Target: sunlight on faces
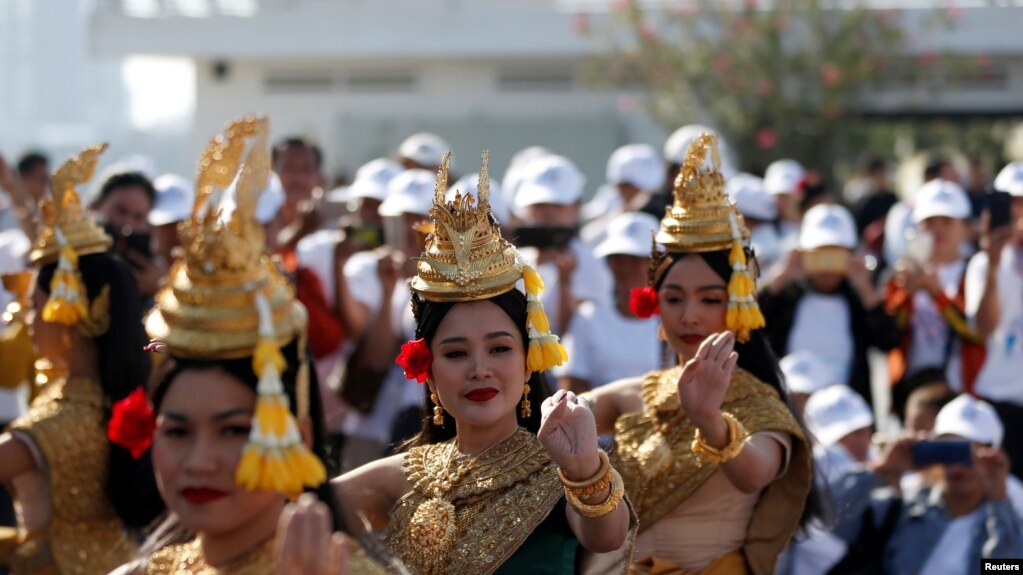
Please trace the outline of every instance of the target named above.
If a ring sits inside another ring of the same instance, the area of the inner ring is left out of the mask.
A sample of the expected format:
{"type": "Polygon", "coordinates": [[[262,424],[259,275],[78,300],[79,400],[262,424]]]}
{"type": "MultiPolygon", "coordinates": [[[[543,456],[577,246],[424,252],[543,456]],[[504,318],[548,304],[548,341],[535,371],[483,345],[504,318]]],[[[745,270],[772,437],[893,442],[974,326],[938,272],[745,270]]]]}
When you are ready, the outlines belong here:
{"type": "Polygon", "coordinates": [[[319,176],[315,153],[310,148],[298,147],[289,147],[280,151],[274,166],[274,171],[279,177],[289,202],[295,203],[310,198],[313,189],[317,186],[319,176]]]}
{"type": "Polygon", "coordinates": [[[497,304],[484,300],[456,304],[440,322],[431,342],[432,364],[428,385],[439,397],[443,408],[460,424],[469,424],[475,427],[487,427],[504,424],[514,427],[517,423],[517,407],[522,398],[525,383],[531,374],[526,366],[526,352],[520,331],[509,316],[497,304]],[[465,396],[471,392],[487,388],[496,390],[496,395],[485,401],[473,401],[465,396]]]}
{"type": "Polygon", "coordinates": [[[703,258],[695,254],[690,254],[676,261],[668,271],[658,291],[661,321],[668,342],[680,357],[686,360],[695,356],[703,339],[713,334],[726,331],[726,315],[728,300],[726,280],[720,277],[703,258]]]}
{"type": "Polygon", "coordinates": [[[933,240],[933,252],[934,256],[956,257],[959,252],[959,246],[964,240],[966,229],[965,223],[961,220],[943,216],[935,216],[923,220],[920,224],[921,229],[930,234],[933,240]]]}
{"type": "Polygon", "coordinates": [[[255,391],[223,371],[215,369],[185,370],[170,383],[157,414],[157,427],[152,448],[152,460],[160,492],[169,509],[177,514],[184,529],[211,534],[227,533],[242,528],[268,513],[279,514],[285,502],[284,495],[265,491],[248,491],[235,484],[235,472],[249,435],[256,398],[255,391]],[[225,494],[217,499],[200,504],[186,498],[187,490],[214,490],[225,494]]]}

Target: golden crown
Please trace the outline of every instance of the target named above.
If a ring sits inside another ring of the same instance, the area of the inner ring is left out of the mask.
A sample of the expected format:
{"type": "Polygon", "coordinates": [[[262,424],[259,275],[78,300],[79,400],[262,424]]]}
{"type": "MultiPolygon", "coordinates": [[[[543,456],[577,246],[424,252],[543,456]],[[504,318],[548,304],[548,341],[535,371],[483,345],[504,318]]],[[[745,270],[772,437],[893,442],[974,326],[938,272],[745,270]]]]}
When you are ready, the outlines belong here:
{"type": "Polygon", "coordinates": [[[418,263],[417,274],[412,283],[412,289],[426,299],[433,301],[466,301],[489,298],[511,290],[522,276],[522,263],[515,248],[503,238],[491,211],[488,169],[488,152],[484,150],[478,183],[478,197],[456,191],[453,201],[446,201],[447,186],[450,151],[445,155],[438,173],[434,204],[429,211],[434,223],[434,231],[427,237],[426,248],[418,263]]]}
{"type": "Polygon", "coordinates": [[[107,251],[113,243],[112,239],[94,220],[83,206],[75,187],[90,181],[94,173],[101,153],[108,147],[105,143],[86,148],[68,160],[52,175],[50,197],[42,201],[40,207],[40,229],[28,259],[35,265],[43,265],[57,260],[62,245],[69,245],[79,256],[107,251]]]}
{"type": "Polygon", "coordinates": [[[749,238],[750,234],[739,211],[728,199],[725,192],[717,136],[704,132],[692,142],[689,148],[673,189],[674,202],[666,211],[655,241],[670,252],[678,253],[705,252],[729,249],[733,241],[731,219],[735,220],[743,239],[749,238]]]}
{"type": "Polygon", "coordinates": [[[259,318],[255,301],[257,293],[269,301],[275,337],[282,346],[304,331],[307,321],[305,309],[295,301],[290,286],[267,255],[263,228],[255,216],[256,203],[269,180],[268,121],[266,117],[249,116],[230,123],[224,133],[213,138],[200,158],[195,200],[190,218],[178,226],[184,253],[172,266],[165,284],[156,295],[156,308],[147,318],[146,327],[150,336],[165,342],[172,354],[180,357],[235,358],[251,355],[259,339],[259,318]],[[236,178],[236,208],[225,222],[219,207],[221,192],[236,178]],[[252,141],[246,154],[247,139],[252,141]]]}

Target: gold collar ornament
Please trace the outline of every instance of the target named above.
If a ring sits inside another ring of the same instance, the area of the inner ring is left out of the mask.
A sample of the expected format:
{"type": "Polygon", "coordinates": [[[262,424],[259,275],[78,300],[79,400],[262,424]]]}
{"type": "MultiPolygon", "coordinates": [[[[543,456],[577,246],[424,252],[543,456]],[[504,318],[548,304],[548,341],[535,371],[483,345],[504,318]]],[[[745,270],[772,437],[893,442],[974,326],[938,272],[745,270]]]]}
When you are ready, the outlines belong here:
{"type": "Polygon", "coordinates": [[[230,123],[224,133],[212,139],[200,159],[192,216],[178,227],[184,252],[172,266],[165,284],[156,295],[156,306],[145,322],[149,336],[166,344],[171,355],[184,358],[221,359],[253,358],[253,368],[259,379],[253,427],[236,474],[236,482],[247,489],[274,491],[297,497],[304,487],[316,487],[327,479],[323,463],[302,443],[295,418],[290,411],[281,376],[287,366],[279,348],[298,338],[300,365],[296,382],[298,418],[309,416],[309,377],[303,349],[308,315],[302,305],[295,300],[292,289],[267,254],[263,228],[255,215],[257,201],[269,178],[268,118],[249,116],[230,123]],[[219,206],[222,193],[237,177],[236,208],[225,222],[219,206]]]}
{"type": "Polygon", "coordinates": [[[543,371],[567,362],[567,354],[558,337],[551,333],[549,322],[539,298],[544,289],[542,279],[513,245],[503,238],[491,209],[488,169],[489,152],[484,150],[479,176],[477,198],[457,190],[452,201],[445,201],[451,152],[446,153],[438,172],[434,203],[430,210],[435,229],[427,238],[425,250],[418,262],[417,273],[411,284],[412,291],[426,300],[438,302],[462,302],[486,299],[511,291],[522,279],[527,299],[527,331],[529,338],[527,365],[531,371],[543,371]]]}
{"type": "Polygon", "coordinates": [[[41,229],[29,257],[33,265],[42,266],[57,260],[57,266],[50,285],[50,295],[42,311],[42,319],[47,322],[78,327],[79,331],[90,338],[104,335],[109,327],[109,286],[105,286],[99,297],[90,305],[87,294],[78,266],[78,256],[105,252],[112,246],[112,238],[92,219],[84,208],[75,186],[86,183],[92,178],[100,155],[106,148],[107,144],[98,144],[85,149],[65,162],[52,176],[50,197],[41,203],[41,229]]]}
{"type": "Polygon", "coordinates": [[[729,263],[733,269],[728,284],[729,303],[726,315],[726,326],[736,334],[738,342],[747,342],[752,330],[765,327],[765,321],[755,298],[755,283],[749,272],[744,242],[751,236],[741,214],[725,193],[717,137],[705,131],[691,143],[674,186],[674,200],[662,220],[653,245],[648,285],[654,286],[667,254],[701,253],[729,249],[729,263]]]}

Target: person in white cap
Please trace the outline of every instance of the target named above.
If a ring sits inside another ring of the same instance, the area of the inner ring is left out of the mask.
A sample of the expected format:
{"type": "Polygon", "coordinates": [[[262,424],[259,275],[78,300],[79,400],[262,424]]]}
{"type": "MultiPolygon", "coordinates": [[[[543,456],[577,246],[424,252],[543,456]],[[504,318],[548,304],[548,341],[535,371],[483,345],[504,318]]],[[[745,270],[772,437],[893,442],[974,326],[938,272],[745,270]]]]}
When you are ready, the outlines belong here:
{"type": "Polygon", "coordinates": [[[399,145],[398,154],[400,163],[407,169],[421,169],[431,171],[435,171],[440,167],[444,154],[451,149],[447,141],[434,134],[422,132],[408,137],[399,145]]]}
{"type": "MultiPolygon", "coordinates": [[[[512,157],[501,181],[502,194],[506,205],[510,208],[516,204],[514,198],[523,180],[526,166],[534,160],[549,155],[555,155],[551,150],[541,146],[530,146],[515,153],[512,157]]],[[[513,228],[518,223],[511,218],[506,224],[513,228]]],[[[515,218],[514,210],[509,217],[515,218]]]]}
{"type": "Polygon", "coordinates": [[[926,368],[938,368],[946,371],[946,380],[954,391],[970,390],[983,361],[983,341],[966,323],[964,291],[966,260],[961,253],[961,246],[967,236],[971,207],[966,192],[957,184],[939,179],[927,183],[917,192],[912,217],[918,237],[911,242],[905,257],[895,264],[896,272],[886,285],[886,310],[897,318],[902,342],[889,353],[889,375],[894,386],[902,385],[904,378],[926,368]]]}
{"type": "Polygon", "coordinates": [[[664,183],[665,170],[656,148],[647,144],[631,144],[619,148],[613,152],[608,161],[606,172],[607,185],[602,187],[590,202],[583,206],[583,218],[590,222],[581,230],[580,237],[587,245],[594,247],[603,240],[609,221],[621,213],[639,210],[648,202],[651,194],[659,192],[664,183]]]}
{"type": "Polygon", "coordinates": [[[614,281],[614,300],[602,302],[583,302],[572,319],[563,341],[568,357],[568,363],[554,370],[561,388],[581,393],[619,379],[640,375],[660,367],[663,343],[658,340],[658,322],[655,318],[639,319],[630,310],[630,296],[633,288],[645,286],[650,260],[651,239],[658,229],[659,221],[648,213],[630,212],[615,217],[608,226],[608,232],[603,242],[598,245],[594,253],[606,262],[614,281]]]}
{"type": "MultiPolygon", "coordinates": [[[[975,394],[991,402],[1007,427],[1005,448],[1010,457],[1014,476],[1023,477],[1023,379],[1020,375],[1023,371],[1023,162],[1013,162],[1005,167],[995,179],[994,189],[1007,195],[1008,207],[995,205],[996,214],[989,209],[982,218],[985,222],[981,244],[983,249],[973,257],[967,267],[965,288],[966,314],[972,325],[986,341],[987,355],[973,388],[975,394]]],[[[993,206],[994,195],[988,198],[993,206]]]]}
{"type": "Polygon", "coordinates": [[[849,472],[863,468],[869,457],[874,423],[873,413],[861,396],[844,385],[838,384],[827,387],[812,394],[806,403],[804,417],[808,428],[820,445],[815,455],[819,467],[823,472],[823,477],[830,485],[849,472]]]}
{"type": "Polygon", "coordinates": [[[343,426],[345,440],[342,455],[342,470],[349,470],[379,458],[392,441],[407,438],[406,432],[394,430],[408,419],[411,432],[419,429],[421,389],[414,381],[407,381],[400,367],[394,364],[400,343],[414,338],[415,322],[409,303],[411,296],[408,280],[416,274],[416,256],[422,252],[426,230],[421,224],[429,219],[429,210],[433,204],[436,175],[426,170],[412,169],[395,176],[389,183],[386,197],[378,211],[384,221],[385,245],[375,250],[356,253],[349,258],[343,269],[343,286],[339,290],[353,348],[348,350],[343,381],[334,383],[343,387],[342,397],[351,402],[356,400],[349,393],[362,386],[372,398],[361,405],[352,405],[345,415],[343,426]]]}
{"type": "Polygon", "coordinates": [[[285,197],[280,216],[280,224],[282,231],[281,245],[288,245],[292,248],[301,238],[318,229],[320,223],[319,216],[315,209],[316,202],[323,192],[324,180],[321,172],[323,159],[321,150],[312,142],[300,137],[289,137],[278,142],[272,149],[272,159],[273,171],[279,178],[285,197]]]}
{"type": "Polygon", "coordinates": [[[807,176],[807,171],[800,163],[792,159],[782,159],[771,163],[767,168],[764,177],[765,190],[774,197],[777,203],[782,235],[787,236],[795,236],[798,232],[800,224],[800,215],[799,202],[802,191],[801,187],[807,176]]]}
{"type": "Polygon", "coordinates": [[[885,487],[897,488],[903,474],[914,468],[913,447],[920,439],[907,435],[889,444],[880,457],[871,463],[869,471],[849,474],[832,491],[836,508],[845,510],[839,517],[834,533],[851,543],[848,561],[860,564],[867,558],[853,556],[867,550],[855,542],[865,521],[873,521],[875,542],[871,559],[875,560],[873,573],[981,574],[981,559],[1023,557],[1023,524],[1007,495],[1008,459],[1000,447],[1004,430],[993,407],[965,394],[945,406],[939,413],[934,431],[939,440],[965,440],[971,443],[971,463],[938,464],[934,467],[936,482],[912,494],[901,494],[885,487]]]}
{"type": "Polygon", "coordinates": [[[871,403],[870,373],[867,354],[870,347],[887,352],[898,343],[898,333],[893,319],[886,311],[862,256],[855,253],[857,242],[855,225],[849,210],[834,204],[822,204],[809,209],[803,219],[799,236],[799,248],[790,254],[775,276],[761,292],[759,303],[770,329],[769,337],[773,350],[782,355],[805,350],[824,358],[835,371],[836,379],[849,385],[871,403]]]}
{"type": "MultiPolygon", "coordinates": [[[[504,228],[510,224],[511,212],[502,193],[502,188],[500,184],[495,181],[490,181],[490,202],[492,213],[497,220],[499,225],[504,228]]],[[[463,196],[468,194],[478,198],[478,186],[479,172],[473,172],[463,176],[448,189],[446,198],[449,202],[454,198],[456,190],[460,192],[463,196]]]]}
{"type": "Polygon", "coordinates": [[[357,203],[354,212],[359,223],[363,225],[379,225],[381,221],[378,212],[379,206],[386,199],[387,187],[391,179],[405,170],[398,162],[387,158],[377,158],[363,165],[357,170],[352,184],[337,191],[338,200],[357,203]]]}
{"type": "Polygon", "coordinates": [[[825,361],[810,352],[804,351],[798,351],[787,355],[779,361],[779,365],[785,378],[785,382],[790,392],[790,397],[795,413],[803,416],[807,400],[816,392],[842,382],[835,377],[835,373],[825,361]]]}
{"type": "Polygon", "coordinates": [[[756,261],[762,275],[766,277],[774,266],[786,253],[777,223],[778,213],[776,198],[767,192],[762,179],[747,173],[740,173],[726,181],[725,191],[742,214],[746,225],[751,231],[750,242],[756,256],[756,261]]]}
{"type": "Polygon", "coordinates": [[[176,174],[165,174],[156,178],[153,183],[156,193],[156,201],[148,216],[148,221],[153,231],[155,248],[156,253],[167,262],[171,262],[174,258],[172,254],[173,249],[179,245],[179,236],[177,230],[177,224],[189,219],[194,199],[194,184],[188,180],[176,174]]]}
{"type": "Polygon", "coordinates": [[[515,203],[512,209],[521,224],[512,232],[511,237],[527,260],[537,269],[547,287],[541,299],[556,332],[564,333],[575,310],[581,301],[605,302],[609,300],[612,292],[610,275],[606,268],[577,237],[580,203],[586,179],[573,162],[562,156],[549,155],[534,160],[524,167],[523,179],[515,195],[515,203]]]}

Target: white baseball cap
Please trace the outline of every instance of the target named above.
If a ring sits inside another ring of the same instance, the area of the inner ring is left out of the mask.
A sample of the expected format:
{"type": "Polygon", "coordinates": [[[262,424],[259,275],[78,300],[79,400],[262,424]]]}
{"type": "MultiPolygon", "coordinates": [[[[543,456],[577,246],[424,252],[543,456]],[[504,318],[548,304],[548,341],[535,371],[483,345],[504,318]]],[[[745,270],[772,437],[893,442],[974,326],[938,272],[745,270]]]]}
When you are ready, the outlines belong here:
{"type": "Polygon", "coordinates": [[[823,359],[808,351],[798,351],[787,355],[779,361],[780,367],[785,377],[786,384],[790,391],[809,395],[826,388],[841,383],[834,371],[823,359]]]}
{"type": "Polygon", "coordinates": [[[388,185],[386,198],[378,209],[378,215],[385,217],[390,217],[411,214],[428,215],[434,199],[435,177],[430,171],[419,169],[413,169],[404,171],[391,179],[388,185]]]}
{"type": "Polygon", "coordinates": [[[165,174],[156,178],[153,183],[156,193],[156,199],[153,207],[148,214],[148,221],[151,226],[161,226],[184,221],[190,217],[195,195],[193,183],[181,176],[174,174],[165,174]]]}
{"type": "Polygon", "coordinates": [[[655,148],[647,144],[631,144],[619,148],[612,153],[607,164],[606,175],[608,182],[612,184],[628,183],[644,191],[651,191],[659,189],[664,183],[665,177],[665,168],[655,148]]]}
{"type": "Polygon", "coordinates": [[[936,179],[924,184],[915,195],[915,203],[912,213],[913,223],[918,224],[929,218],[942,216],[957,219],[966,219],[970,217],[972,212],[971,205],[966,193],[958,184],[941,179],[936,179]]]}
{"type": "Polygon", "coordinates": [[[805,404],[804,417],[807,427],[823,446],[830,447],[836,444],[843,438],[853,432],[874,425],[874,419],[872,411],[862,396],[844,384],[830,386],[812,394],[805,404]]]}
{"type": "Polygon", "coordinates": [[[988,444],[994,447],[1000,447],[1004,436],[1004,427],[995,409],[988,403],[967,394],[962,394],[944,406],[937,415],[933,432],[936,436],[947,435],[956,435],[977,443],[988,444]]]}
{"type": "Polygon", "coordinates": [[[660,224],[657,218],[649,214],[641,212],[628,212],[619,215],[612,219],[608,224],[605,238],[596,247],[593,252],[596,257],[601,258],[616,254],[646,257],[651,256],[652,238],[657,233],[660,224]]]}
{"type": "Polygon", "coordinates": [[[727,179],[736,174],[732,165],[730,149],[727,144],[717,131],[707,126],[696,124],[690,124],[679,128],[668,137],[663,149],[663,157],[668,164],[681,165],[684,161],[685,156],[691,143],[702,133],[709,133],[718,137],[718,149],[721,160],[721,173],[727,179]]]}
{"type": "MultiPolygon", "coordinates": [[[[490,193],[490,203],[492,212],[499,223],[507,223],[510,213],[503,196],[500,184],[494,181],[489,181],[490,193]]],[[[464,175],[448,189],[446,196],[446,201],[451,201],[454,197],[456,190],[461,192],[463,196],[470,195],[478,199],[478,184],[479,172],[464,175]]]]}
{"type": "Polygon", "coordinates": [[[805,177],[806,171],[804,167],[796,161],[791,159],[782,159],[774,162],[769,165],[765,173],[764,184],[767,191],[772,195],[796,193],[799,185],[805,177]]]}
{"type": "Polygon", "coordinates": [[[536,159],[553,154],[549,149],[539,146],[531,146],[515,153],[511,159],[502,179],[502,190],[506,204],[510,206],[514,206],[515,202],[514,198],[524,178],[524,167],[536,159]]]}
{"type": "Polygon", "coordinates": [[[993,184],[994,190],[1005,192],[1018,197],[1023,196],[1023,161],[1014,161],[1005,166],[999,173],[995,179],[993,184]]]}
{"type": "MultiPolygon", "coordinates": [[[[285,201],[285,193],[280,180],[276,173],[271,172],[268,181],[267,186],[259,196],[257,202],[255,212],[256,219],[262,224],[266,225],[276,217],[285,201]]],[[[236,188],[240,174],[232,182],[223,192],[222,209],[221,219],[226,221],[234,210],[236,206],[236,188]]]]}
{"type": "Polygon", "coordinates": [[[398,163],[388,158],[377,158],[361,166],[356,172],[354,180],[345,193],[345,200],[368,198],[382,201],[386,198],[388,183],[405,169],[398,163]]]}
{"type": "Polygon", "coordinates": [[[836,204],[820,204],[807,211],[801,225],[798,242],[801,249],[808,250],[824,247],[833,246],[841,247],[852,250],[857,247],[857,236],[856,227],[852,216],[846,208],[836,204]]]}
{"type": "Polygon", "coordinates": [[[444,155],[450,148],[449,144],[437,135],[429,133],[417,133],[404,140],[399,147],[398,152],[399,156],[412,160],[421,166],[430,167],[440,166],[444,155]]]}
{"type": "Polygon", "coordinates": [[[549,155],[537,159],[524,166],[523,180],[515,196],[515,208],[517,212],[528,206],[543,203],[565,205],[574,204],[580,200],[585,182],[585,178],[575,164],[563,156],[549,155]]]}
{"type": "Polygon", "coordinates": [[[775,198],[767,192],[762,179],[747,173],[741,173],[729,179],[726,184],[725,191],[743,216],[769,222],[777,218],[778,210],[775,198]]]}

